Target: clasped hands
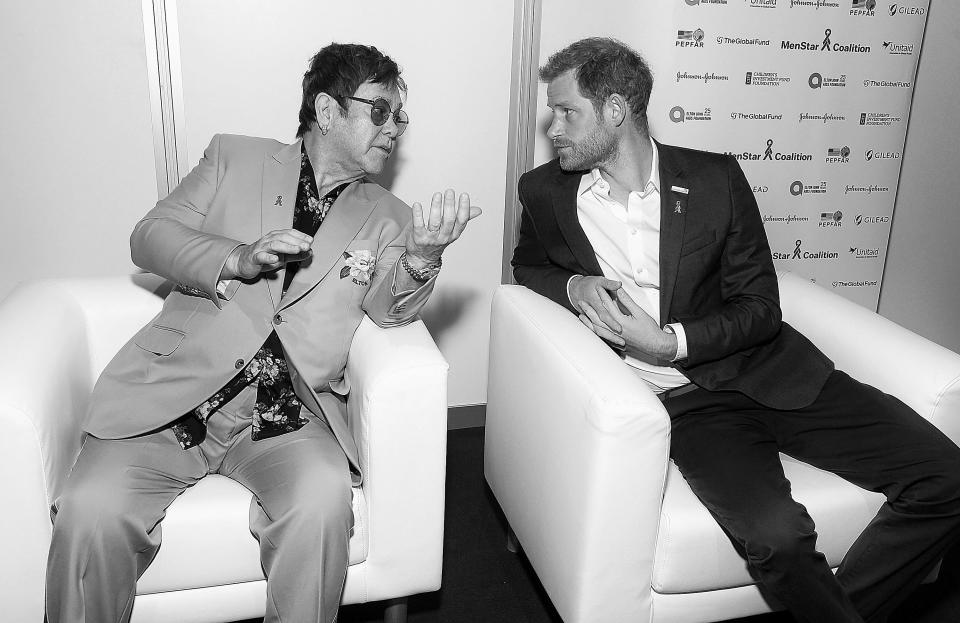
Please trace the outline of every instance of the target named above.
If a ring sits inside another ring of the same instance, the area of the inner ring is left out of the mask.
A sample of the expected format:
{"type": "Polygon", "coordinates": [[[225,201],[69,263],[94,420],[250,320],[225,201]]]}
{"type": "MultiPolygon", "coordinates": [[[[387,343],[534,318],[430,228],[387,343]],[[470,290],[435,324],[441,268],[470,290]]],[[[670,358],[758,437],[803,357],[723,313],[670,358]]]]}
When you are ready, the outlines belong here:
{"type": "Polygon", "coordinates": [[[620,349],[631,349],[665,362],[673,361],[677,353],[677,337],[671,333],[666,332],[625,292],[620,282],[596,276],[578,276],[574,277],[569,286],[571,300],[579,312],[579,319],[596,335],[620,349]]]}
{"type": "MultiPolygon", "coordinates": [[[[443,193],[434,193],[429,211],[425,212],[420,203],[414,203],[412,207],[412,223],[408,225],[405,246],[409,262],[414,268],[421,269],[436,265],[444,249],[461,235],[468,221],[481,214],[481,209],[470,204],[468,193],[461,193],[458,198],[452,189],[448,189],[443,193]]],[[[222,272],[221,279],[252,279],[262,273],[277,270],[287,263],[304,260],[311,255],[312,236],[294,229],[272,230],[254,243],[238,246],[229,256],[222,272]]]]}

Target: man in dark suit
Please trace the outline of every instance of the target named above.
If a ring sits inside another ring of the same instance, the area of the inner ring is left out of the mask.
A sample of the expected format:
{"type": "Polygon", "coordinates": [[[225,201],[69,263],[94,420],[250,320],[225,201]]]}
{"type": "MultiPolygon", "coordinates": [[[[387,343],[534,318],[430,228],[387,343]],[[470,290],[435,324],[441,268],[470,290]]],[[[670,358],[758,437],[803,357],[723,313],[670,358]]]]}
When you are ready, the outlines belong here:
{"type": "Polygon", "coordinates": [[[951,440],[897,399],[848,377],[806,338],[781,320],[777,280],[763,225],[752,191],[734,157],[659,144],[649,137],[646,114],[653,77],[641,56],[617,40],[592,38],[579,41],[552,55],[540,72],[554,117],[547,133],[560,157],[522,176],[518,191],[524,210],[513,265],[517,281],[577,313],[583,323],[611,345],[663,401],[672,421],[671,456],[694,492],[729,535],[763,589],[789,609],[798,620],[814,623],[884,621],[909,589],[917,585],[957,537],[960,526],[960,451],[951,440]],[[779,458],[779,451],[831,471],[867,489],[885,492],[888,501],[848,552],[835,577],[823,555],[817,551],[815,525],[803,506],[793,500],[779,458]]]}

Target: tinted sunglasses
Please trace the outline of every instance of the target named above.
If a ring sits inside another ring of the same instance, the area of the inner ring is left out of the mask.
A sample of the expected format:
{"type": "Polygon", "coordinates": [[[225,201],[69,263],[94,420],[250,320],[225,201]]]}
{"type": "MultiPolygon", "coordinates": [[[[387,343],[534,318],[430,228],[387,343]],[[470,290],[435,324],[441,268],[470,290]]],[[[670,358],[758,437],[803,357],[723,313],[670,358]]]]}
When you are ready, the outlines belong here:
{"type": "Polygon", "coordinates": [[[373,100],[365,99],[351,96],[347,96],[348,99],[364,103],[371,105],[370,117],[373,124],[377,126],[383,126],[392,115],[397,128],[397,137],[403,134],[409,122],[409,117],[406,112],[401,109],[392,112],[389,102],[383,98],[377,98],[373,100]]]}

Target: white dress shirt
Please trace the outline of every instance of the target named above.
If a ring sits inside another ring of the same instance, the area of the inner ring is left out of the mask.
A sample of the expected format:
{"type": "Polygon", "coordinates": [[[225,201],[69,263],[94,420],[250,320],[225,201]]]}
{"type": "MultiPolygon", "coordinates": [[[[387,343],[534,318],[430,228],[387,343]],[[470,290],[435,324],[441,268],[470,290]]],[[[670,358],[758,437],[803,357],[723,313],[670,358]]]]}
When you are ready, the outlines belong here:
{"type": "MultiPolygon", "coordinates": [[[[657,148],[651,139],[653,154],[649,179],[643,190],[630,192],[626,206],[610,197],[610,187],[596,168],[583,175],[578,191],[577,208],[579,222],[594,250],[604,277],[621,282],[626,293],[660,325],[659,243],[660,227],[660,183],[657,148]]],[[[653,357],[628,348],[624,353],[624,359],[656,393],[691,382],[685,375],[673,367],[660,365],[653,357]]],[[[673,323],[667,326],[677,335],[678,351],[674,361],[686,358],[687,352],[686,338],[681,324],[673,323]]]]}

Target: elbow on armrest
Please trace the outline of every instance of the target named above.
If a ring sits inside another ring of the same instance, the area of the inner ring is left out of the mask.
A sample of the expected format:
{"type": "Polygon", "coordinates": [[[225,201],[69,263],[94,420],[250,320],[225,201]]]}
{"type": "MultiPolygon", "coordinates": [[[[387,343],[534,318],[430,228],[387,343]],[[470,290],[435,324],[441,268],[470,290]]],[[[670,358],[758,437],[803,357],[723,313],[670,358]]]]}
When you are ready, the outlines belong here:
{"type": "Polygon", "coordinates": [[[620,433],[650,426],[669,430],[669,423],[659,399],[609,347],[561,306],[525,288],[517,286],[500,286],[494,298],[492,320],[489,378],[490,382],[488,405],[502,401],[554,399],[560,394],[568,397],[558,405],[568,411],[581,413],[593,428],[604,433],[620,433]]]}

